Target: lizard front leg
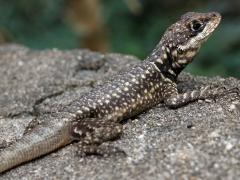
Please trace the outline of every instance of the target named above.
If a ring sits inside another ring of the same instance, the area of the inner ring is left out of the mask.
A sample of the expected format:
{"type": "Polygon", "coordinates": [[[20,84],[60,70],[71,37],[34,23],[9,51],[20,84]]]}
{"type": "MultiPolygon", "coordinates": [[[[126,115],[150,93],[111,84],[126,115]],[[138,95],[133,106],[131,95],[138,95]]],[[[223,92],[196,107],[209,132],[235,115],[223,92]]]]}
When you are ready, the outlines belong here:
{"type": "Polygon", "coordinates": [[[73,138],[78,141],[78,155],[82,156],[95,154],[96,155],[107,155],[118,152],[125,154],[125,153],[116,147],[114,147],[110,145],[102,144],[104,142],[118,138],[122,133],[122,125],[118,123],[113,122],[104,120],[105,119],[91,118],[87,118],[79,121],[73,122],[70,132],[73,138]]]}
{"type": "Polygon", "coordinates": [[[213,98],[214,99],[219,96],[227,94],[234,93],[240,94],[240,92],[238,88],[227,89],[224,87],[219,87],[207,86],[203,87],[198,90],[194,90],[189,92],[187,92],[180,94],[178,93],[177,86],[175,83],[169,83],[169,82],[164,84],[163,96],[165,105],[171,108],[177,108],[185,105],[191,102],[198,100],[212,99],[213,98]]]}

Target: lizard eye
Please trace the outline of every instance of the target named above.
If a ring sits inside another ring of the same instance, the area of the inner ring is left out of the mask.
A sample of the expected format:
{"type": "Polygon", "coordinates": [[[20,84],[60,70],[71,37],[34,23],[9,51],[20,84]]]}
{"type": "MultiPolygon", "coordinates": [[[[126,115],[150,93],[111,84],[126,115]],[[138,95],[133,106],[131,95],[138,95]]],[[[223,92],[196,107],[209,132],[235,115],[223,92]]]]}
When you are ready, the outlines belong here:
{"type": "Polygon", "coordinates": [[[197,20],[193,20],[191,23],[191,30],[195,32],[201,31],[203,28],[203,23],[197,20]]]}

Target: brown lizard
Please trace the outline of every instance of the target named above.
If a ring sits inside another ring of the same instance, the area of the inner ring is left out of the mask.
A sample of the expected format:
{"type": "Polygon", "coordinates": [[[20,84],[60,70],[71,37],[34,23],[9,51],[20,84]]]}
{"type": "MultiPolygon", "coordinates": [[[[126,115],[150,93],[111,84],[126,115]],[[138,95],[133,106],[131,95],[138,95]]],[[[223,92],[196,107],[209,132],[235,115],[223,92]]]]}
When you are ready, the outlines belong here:
{"type": "Polygon", "coordinates": [[[180,94],[178,93],[176,81],[179,74],[193,59],[199,50],[201,46],[209,37],[216,28],[220,22],[221,18],[220,14],[216,12],[202,13],[189,12],[185,14],[174,24],[167,29],[161,40],[149,56],[141,63],[127,70],[116,75],[110,80],[99,86],[75,101],[71,103],[76,109],[68,109],[69,117],[58,123],[50,123],[36,127],[33,131],[23,136],[23,138],[6,148],[0,152],[0,173],[26,162],[53,151],[70,143],[76,140],[79,141],[79,151],[83,154],[101,154],[110,152],[107,146],[102,146],[102,142],[118,137],[122,132],[122,126],[119,122],[136,115],[162,102],[167,106],[171,108],[177,108],[199,99],[213,98],[223,93],[227,93],[231,91],[227,89],[208,86],[197,90],[180,94]]]}

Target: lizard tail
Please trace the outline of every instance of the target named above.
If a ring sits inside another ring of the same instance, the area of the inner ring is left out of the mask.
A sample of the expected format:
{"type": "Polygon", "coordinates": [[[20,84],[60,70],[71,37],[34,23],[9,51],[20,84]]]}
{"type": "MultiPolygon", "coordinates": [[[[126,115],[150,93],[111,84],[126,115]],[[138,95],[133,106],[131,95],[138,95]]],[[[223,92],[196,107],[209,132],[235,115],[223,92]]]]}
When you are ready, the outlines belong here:
{"type": "Polygon", "coordinates": [[[3,172],[8,170],[25,162],[29,161],[38,157],[46,154],[66,145],[72,142],[72,140],[70,136],[69,135],[69,124],[63,123],[59,123],[57,124],[37,127],[34,131],[34,132],[27,134],[20,140],[1,151],[0,152],[0,174],[3,172]]]}

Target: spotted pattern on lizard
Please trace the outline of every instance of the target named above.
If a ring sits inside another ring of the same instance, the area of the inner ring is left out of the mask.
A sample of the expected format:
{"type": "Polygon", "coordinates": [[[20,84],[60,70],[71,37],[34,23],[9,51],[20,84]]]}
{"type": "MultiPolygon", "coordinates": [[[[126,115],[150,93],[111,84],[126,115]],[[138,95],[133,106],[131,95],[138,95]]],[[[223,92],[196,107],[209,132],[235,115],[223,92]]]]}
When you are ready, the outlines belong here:
{"type": "Polygon", "coordinates": [[[71,114],[69,118],[65,118],[63,123],[50,124],[36,128],[33,132],[27,134],[18,142],[0,152],[0,173],[20,164],[53,151],[74,141],[78,141],[79,151],[80,155],[91,154],[107,154],[113,150],[117,152],[117,148],[111,148],[102,144],[103,142],[114,139],[120,136],[122,132],[122,126],[120,122],[136,115],[160,103],[162,103],[171,108],[177,108],[199,99],[214,98],[219,95],[237,91],[237,89],[228,90],[221,88],[208,86],[201,89],[179,94],[177,88],[177,78],[180,72],[191,62],[203,43],[209,38],[220,22],[221,18],[220,14],[215,12],[205,13],[200,13],[190,12],[185,14],[174,24],[167,29],[161,40],[151,54],[141,63],[131,68],[121,72],[102,85],[97,87],[90,92],[72,102],[72,104],[64,110],[71,114]]]}

